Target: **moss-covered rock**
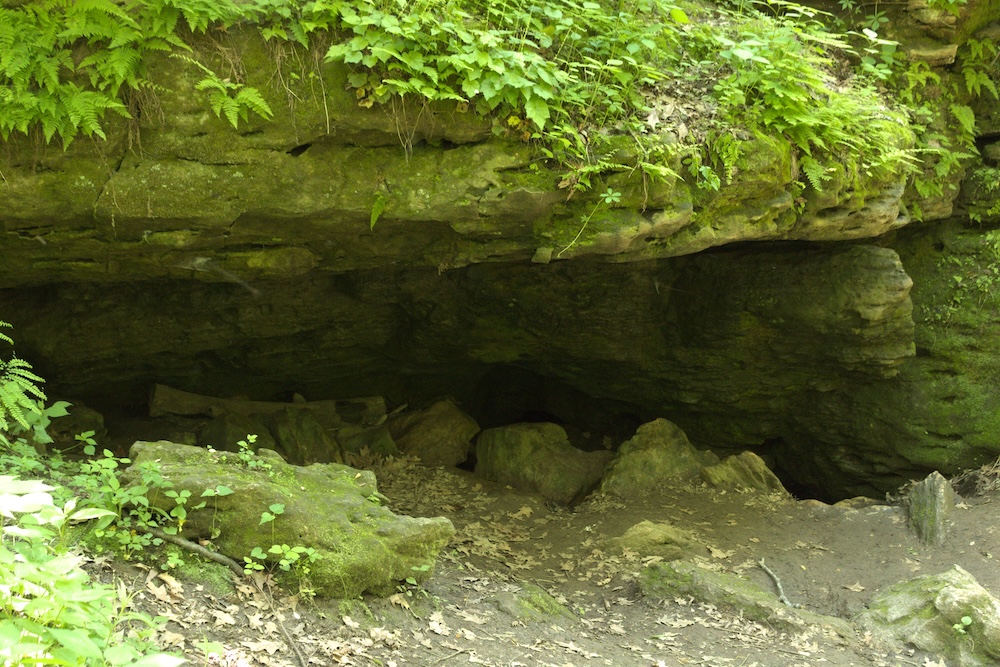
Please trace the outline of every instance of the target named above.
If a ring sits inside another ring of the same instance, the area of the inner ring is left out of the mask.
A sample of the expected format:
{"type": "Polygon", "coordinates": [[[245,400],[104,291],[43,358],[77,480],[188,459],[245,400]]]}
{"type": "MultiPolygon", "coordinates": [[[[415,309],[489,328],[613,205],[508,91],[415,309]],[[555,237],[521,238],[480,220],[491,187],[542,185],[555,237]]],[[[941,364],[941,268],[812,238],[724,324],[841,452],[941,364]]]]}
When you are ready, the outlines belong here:
{"type": "Polygon", "coordinates": [[[630,527],[620,537],[608,539],[609,545],[619,551],[636,553],[641,557],[655,556],[667,561],[693,558],[697,556],[705,556],[709,554],[707,547],[691,532],[677,528],[667,523],[645,520],[630,527]]]}
{"type": "Polygon", "coordinates": [[[697,477],[703,466],[716,464],[719,458],[710,452],[695,450],[680,427],[665,419],[658,419],[639,427],[634,437],[622,444],[601,481],[599,491],[625,498],[653,494],[672,484],[689,481],[697,477]]]}
{"type": "MultiPolygon", "coordinates": [[[[374,474],[337,464],[316,464],[305,468],[288,465],[277,455],[261,449],[254,469],[244,466],[238,456],[164,441],[139,442],[129,452],[134,464],[126,472],[126,479],[137,474],[139,467],[156,461],[164,478],[171,482],[175,491],[189,490],[192,498],[199,498],[203,491],[223,485],[234,491],[231,495],[210,497],[206,508],[190,511],[183,533],[186,538],[211,538],[220,552],[240,562],[257,547],[267,551],[273,544],[314,548],[320,559],[310,565],[309,580],[318,594],[333,597],[355,597],[363,593],[390,594],[398,582],[411,577],[421,582],[430,576],[438,552],[455,532],[451,522],[444,518],[414,518],[396,515],[381,505],[374,474]],[[261,514],[275,504],[283,505],[284,511],[271,522],[261,523],[261,514]]],[[[169,510],[174,505],[171,499],[155,494],[151,504],[169,510]]]]}
{"type": "Polygon", "coordinates": [[[800,631],[810,625],[817,625],[846,639],[853,638],[854,632],[849,623],[839,618],[826,616],[791,607],[780,602],[777,596],[763,589],[753,582],[735,574],[713,571],[685,561],[652,563],[643,568],[639,577],[639,583],[644,595],[654,598],[669,599],[691,597],[701,602],[732,610],[747,618],[784,631],[800,631]]]}
{"type": "Polygon", "coordinates": [[[527,584],[514,591],[501,593],[496,596],[495,601],[499,610],[506,613],[519,622],[562,622],[576,620],[574,614],[563,604],[558,601],[549,593],[535,584],[527,584]]]}
{"type": "Polygon", "coordinates": [[[912,645],[919,649],[943,656],[960,667],[984,667],[997,664],[1000,659],[1000,601],[980,585],[971,574],[957,565],[949,571],[939,574],[922,576],[896,584],[879,593],[869,602],[868,609],[856,619],[858,624],[877,638],[893,644],[912,645]]]}
{"type": "Polygon", "coordinates": [[[476,444],[476,473],[499,483],[535,492],[552,501],[567,505],[579,500],[594,488],[612,455],[608,451],[585,452],[573,447],[564,429],[557,424],[547,423],[522,423],[485,430],[478,438],[476,444]]]}
{"type": "Polygon", "coordinates": [[[700,472],[702,479],[711,486],[719,489],[751,491],[766,493],[787,493],[777,476],[769,469],[764,461],[758,455],[748,451],[727,458],[715,465],[703,467],[700,472]]]}
{"type": "Polygon", "coordinates": [[[473,439],[481,429],[474,419],[465,413],[452,400],[440,400],[423,409],[401,414],[388,421],[389,431],[397,447],[406,454],[418,457],[425,466],[455,466],[462,463],[468,458],[473,439]]]}

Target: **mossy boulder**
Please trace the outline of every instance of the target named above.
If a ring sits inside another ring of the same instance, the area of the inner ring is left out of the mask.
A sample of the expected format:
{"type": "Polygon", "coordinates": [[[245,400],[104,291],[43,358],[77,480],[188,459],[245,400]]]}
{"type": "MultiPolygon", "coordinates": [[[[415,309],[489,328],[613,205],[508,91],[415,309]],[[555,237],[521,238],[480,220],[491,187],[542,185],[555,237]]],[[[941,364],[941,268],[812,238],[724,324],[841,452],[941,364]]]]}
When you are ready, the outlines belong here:
{"type": "Polygon", "coordinates": [[[610,539],[608,543],[614,548],[621,551],[638,553],[642,557],[655,556],[667,561],[690,559],[696,556],[707,556],[709,552],[706,546],[692,533],[663,522],[645,520],[630,527],[619,537],[610,539]]]}
{"type": "Polygon", "coordinates": [[[907,644],[945,657],[960,667],[984,667],[1000,663],[1000,601],[980,585],[972,575],[957,565],[947,572],[919,577],[898,583],[878,593],[869,603],[869,608],[857,618],[858,624],[879,639],[892,644],[907,644]]]}
{"type": "Polygon", "coordinates": [[[718,463],[718,457],[710,452],[697,451],[688,440],[684,432],[675,424],[665,419],[657,419],[638,428],[634,437],[623,444],[603,477],[600,487],[601,492],[625,498],[645,495],[656,492],[671,484],[693,480],[698,476],[703,466],[718,463]]]}
{"type": "Polygon", "coordinates": [[[416,456],[425,466],[454,466],[463,462],[468,458],[472,440],[481,429],[474,419],[465,413],[452,400],[440,400],[424,409],[402,414],[388,422],[389,432],[398,449],[407,455],[416,456]]]}
{"type": "Polygon", "coordinates": [[[568,505],[581,499],[595,487],[612,455],[605,451],[585,452],[572,446],[564,429],[560,425],[549,423],[522,423],[485,430],[479,437],[476,444],[476,473],[494,481],[537,493],[557,503],[568,505]]]}
{"type": "Polygon", "coordinates": [[[703,467],[700,472],[702,479],[711,486],[720,489],[730,490],[753,491],[765,493],[787,493],[781,482],[760,457],[752,452],[747,451],[727,458],[715,465],[703,467]]]}
{"type": "Polygon", "coordinates": [[[518,622],[563,622],[577,619],[568,608],[539,586],[532,584],[525,584],[524,586],[513,591],[499,593],[495,598],[495,602],[499,610],[508,614],[518,622]]]}
{"type": "MultiPolygon", "coordinates": [[[[330,597],[355,597],[363,593],[391,594],[398,582],[412,577],[420,582],[430,576],[437,554],[454,533],[454,527],[447,518],[415,518],[397,515],[381,505],[374,474],[337,464],[316,464],[306,467],[291,466],[270,450],[258,451],[255,468],[249,469],[237,455],[163,441],[145,442],[136,442],[129,453],[134,463],[125,473],[126,480],[136,478],[142,465],[157,462],[163,477],[172,483],[175,491],[187,490],[195,500],[205,491],[224,484],[235,492],[230,495],[208,498],[206,508],[190,511],[182,535],[190,539],[209,538],[220,552],[241,563],[257,546],[266,551],[273,544],[314,548],[321,558],[311,565],[309,578],[318,595],[330,597]],[[273,522],[261,524],[261,514],[274,504],[284,505],[284,510],[273,522]]],[[[168,510],[174,506],[174,501],[157,492],[151,499],[152,505],[168,510]]]]}

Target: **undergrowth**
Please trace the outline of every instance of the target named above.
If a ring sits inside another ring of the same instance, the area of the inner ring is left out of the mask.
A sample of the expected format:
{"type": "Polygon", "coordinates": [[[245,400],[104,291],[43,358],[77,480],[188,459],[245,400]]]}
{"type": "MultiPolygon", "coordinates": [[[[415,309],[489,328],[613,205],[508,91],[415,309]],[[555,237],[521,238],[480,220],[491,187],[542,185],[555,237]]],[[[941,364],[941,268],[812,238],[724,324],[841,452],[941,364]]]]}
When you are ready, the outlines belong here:
{"type": "Polygon", "coordinates": [[[260,90],[215,72],[190,49],[196,34],[254,24],[265,40],[325,49],[325,60],[347,63],[360,106],[389,105],[398,100],[449,104],[494,118],[494,132],[533,143],[545,157],[564,168],[563,187],[588,189],[595,174],[639,168],[647,178],[672,179],[685,172],[704,188],[714,189],[737,168],[731,153],[700,153],[707,137],[741,129],[785,135],[801,152],[804,178],[821,190],[834,165],[845,165],[848,175],[899,173],[913,168],[904,116],[886,106],[869,77],[834,78],[831,54],[853,54],[848,41],[824,28],[822,13],[780,0],[747,2],[708,11],[668,0],[250,0],[244,2],[197,0],[30,0],[0,13],[0,136],[39,130],[47,141],[57,137],[67,146],[78,135],[104,137],[103,118],[108,112],[128,118],[138,92],[157,93],[147,64],[154,51],[171,51],[204,76],[195,87],[206,94],[211,109],[235,126],[253,114],[266,118],[272,112],[260,90]],[[699,81],[712,97],[711,108],[681,129],[673,119],[651,120],[651,104],[671,96],[677,80],[699,81]],[[636,158],[622,161],[609,137],[630,136],[636,158]]]}
{"type": "MultiPolygon", "coordinates": [[[[197,504],[189,505],[191,490],[175,490],[155,461],[133,466],[134,476],[124,483],[119,469],[132,461],[98,449],[93,430],[75,436],[84,458],[66,458],[60,450],[43,455],[44,445],[52,442],[45,429],[51,417],[66,415],[66,402],[45,406],[42,378],[33,372],[29,363],[11,354],[0,356],[0,665],[86,665],[96,667],[176,667],[186,660],[157,651],[153,638],[166,620],[135,611],[124,584],[114,587],[94,582],[82,568],[81,546],[109,552],[127,560],[162,560],[161,569],[173,569],[185,563],[176,550],[156,549],[168,539],[178,544],[190,510],[208,509],[209,500],[213,503],[213,538],[219,535],[215,528],[216,499],[235,492],[221,484],[203,491],[197,504]]],[[[258,547],[246,560],[248,573],[269,570],[289,573],[302,595],[316,595],[309,581],[310,566],[320,557],[314,549],[300,545],[274,544],[266,552],[258,547]]],[[[241,442],[240,464],[265,473],[270,466],[255,456],[247,442],[241,442]]],[[[285,507],[274,503],[262,514],[261,523],[273,522],[285,507]]],[[[0,341],[13,346],[12,338],[0,333],[0,341]]],[[[204,547],[189,546],[197,554],[204,547]]]]}

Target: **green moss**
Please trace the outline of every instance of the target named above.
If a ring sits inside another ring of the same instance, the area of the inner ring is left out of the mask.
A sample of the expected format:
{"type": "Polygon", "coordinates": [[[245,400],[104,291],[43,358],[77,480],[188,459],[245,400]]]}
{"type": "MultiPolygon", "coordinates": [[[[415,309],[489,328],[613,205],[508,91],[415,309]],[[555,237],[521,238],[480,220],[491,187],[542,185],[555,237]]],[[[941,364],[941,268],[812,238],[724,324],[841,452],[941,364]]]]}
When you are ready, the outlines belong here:
{"type": "Polygon", "coordinates": [[[165,549],[175,552],[176,556],[183,560],[183,564],[176,568],[175,572],[177,577],[196,586],[202,586],[215,596],[221,598],[231,595],[234,591],[232,571],[221,564],[206,560],[190,552],[168,544],[165,549]]]}

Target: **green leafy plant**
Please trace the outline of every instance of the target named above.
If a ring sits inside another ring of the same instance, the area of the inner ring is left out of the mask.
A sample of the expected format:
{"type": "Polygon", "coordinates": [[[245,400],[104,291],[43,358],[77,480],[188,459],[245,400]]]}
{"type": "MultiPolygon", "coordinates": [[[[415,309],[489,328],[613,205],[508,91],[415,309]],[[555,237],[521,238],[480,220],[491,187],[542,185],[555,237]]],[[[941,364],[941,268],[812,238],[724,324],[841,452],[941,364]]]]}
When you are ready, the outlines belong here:
{"type": "Polygon", "coordinates": [[[257,88],[248,87],[241,83],[234,83],[227,78],[223,79],[210,69],[191,57],[181,54],[174,54],[170,57],[177,58],[198,68],[205,76],[194,87],[200,91],[208,91],[209,104],[218,118],[224,116],[233,127],[237,128],[240,120],[247,121],[250,110],[264,119],[272,118],[273,112],[257,88]]]}
{"type": "MultiPolygon", "coordinates": [[[[245,573],[261,572],[268,568],[267,563],[270,563],[270,568],[290,573],[295,577],[300,593],[308,597],[314,596],[315,592],[309,582],[310,566],[320,559],[320,555],[314,548],[298,545],[292,546],[274,543],[266,551],[261,547],[254,547],[249,555],[243,558],[245,573]]],[[[269,506],[268,511],[262,512],[259,525],[270,524],[272,529],[272,542],[275,542],[274,527],[275,520],[285,512],[284,504],[276,503],[269,506]]]]}
{"type": "Polygon", "coordinates": [[[204,490],[201,495],[202,498],[213,498],[213,514],[210,535],[212,539],[216,538],[220,534],[216,524],[218,509],[216,498],[231,495],[235,492],[225,485],[218,485],[214,488],[204,490]]]}
{"type": "Polygon", "coordinates": [[[151,630],[159,626],[163,620],[127,610],[131,603],[113,588],[94,581],[81,569],[79,556],[55,549],[52,545],[68,523],[88,521],[106,516],[109,511],[91,508],[76,509],[72,500],[60,508],[50,495],[54,488],[37,480],[21,480],[5,475],[0,480],[0,515],[4,519],[0,541],[0,653],[9,664],[93,665],[103,667],[177,667],[184,659],[157,652],[151,641],[151,630]]]}
{"type": "Polygon", "coordinates": [[[601,196],[599,200],[587,215],[583,218],[581,228],[569,244],[557,253],[557,257],[561,256],[565,252],[575,246],[591,220],[600,208],[602,204],[605,206],[609,206],[620,201],[621,193],[616,191],[609,187],[601,196]]]}
{"type": "MultiPolygon", "coordinates": [[[[39,402],[47,399],[38,384],[45,381],[33,372],[29,363],[13,355],[7,360],[0,359],[0,444],[10,445],[10,436],[23,431],[33,430],[33,424],[29,422],[29,416],[40,416],[42,412],[39,402]]],[[[0,332],[0,340],[13,346],[13,339],[0,332]]],[[[9,323],[0,321],[0,327],[12,327],[9,323]]]]}
{"type": "Polygon", "coordinates": [[[963,616],[958,623],[954,623],[952,627],[956,634],[961,635],[967,635],[967,629],[973,624],[973,619],[969,616],[963,616]]]}

